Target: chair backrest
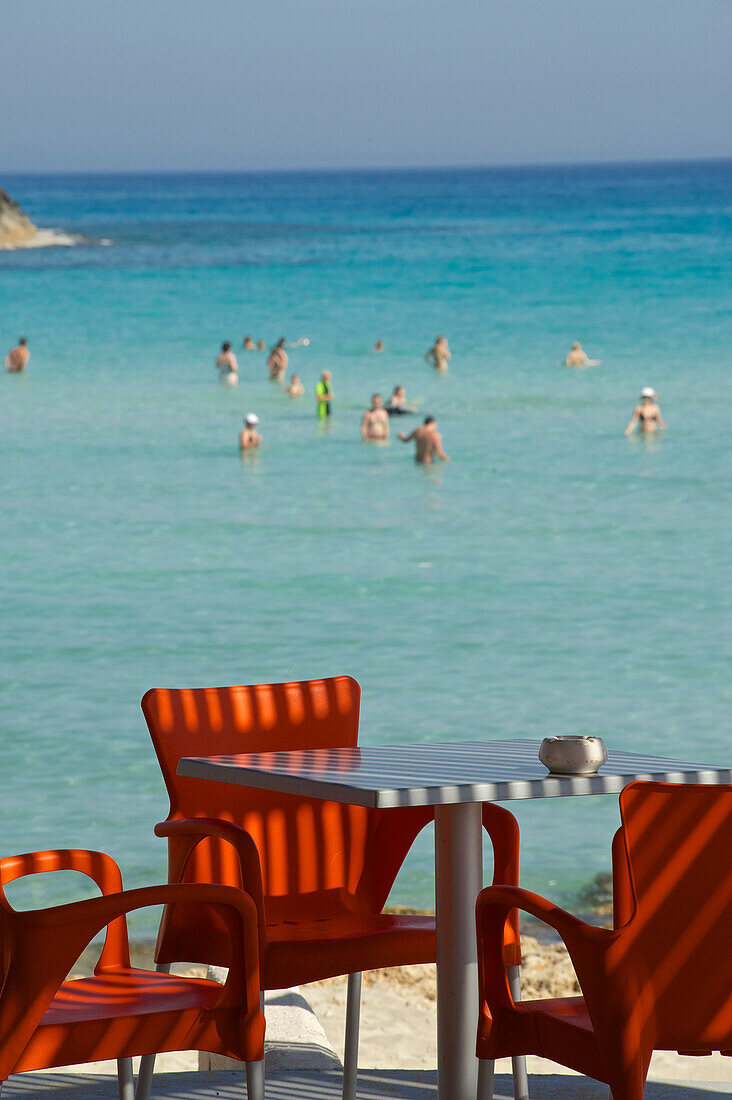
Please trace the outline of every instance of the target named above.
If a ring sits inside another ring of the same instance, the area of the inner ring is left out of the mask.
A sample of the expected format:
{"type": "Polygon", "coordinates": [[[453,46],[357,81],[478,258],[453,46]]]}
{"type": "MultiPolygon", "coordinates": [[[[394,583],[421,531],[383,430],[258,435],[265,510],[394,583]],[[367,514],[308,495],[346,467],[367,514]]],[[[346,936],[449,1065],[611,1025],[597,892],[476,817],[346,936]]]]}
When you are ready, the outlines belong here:
{"type": "MultiPolygon", "coordinates": [[[[114,860],[105,853],[78,849],[65,849],[34,852],[0,858],[0,989],[4,978],[18,920],[17,914],[6,898],[5,887],[19,878],[58,871],[73,871],[87,876],[95,882],[102,894],[120,893],[123,887],[120,871],[114,860]]],[[[130,966],[126,920],[122,917],[114,920],[108,925],[98,963],[96,969],[103,969],[109,964],[130,966]]]]}
{"type": "Polygon", "coordinates": [[[627,786],[620,796],[621,819],[635,910],[625,934],[618,940],[618,958],[638,985],[638,1023],[652,1033],[655,1046],[661,1049],[729,1049],[732,1045],[732,885],[732,786],[685,785],[639,782],[627,786]]]}
{"type": "MultiPolygon", "coordinates": [[[[148,691],[141,702],[170,798],[169,820],[210,817],[236,823],[252,835],[260,854],[264,895],[269,902],[298,896],[298,914],[305,916],[308,904],[312,904],[314,914],[321,913],[326,897],[354,891],[363,868],[359,861],[374,812],[358,807],[180,776],[176,772],[180,757],[308,748],[348,747],[357,745],[360,696],[360,686],[350,677],[342,676],[312,681],[196,689],[156,689],[148,691]]],[[[207,841],[196,850],[186,879],[240,884],[232,847],[220,841],[207,841]]]]}

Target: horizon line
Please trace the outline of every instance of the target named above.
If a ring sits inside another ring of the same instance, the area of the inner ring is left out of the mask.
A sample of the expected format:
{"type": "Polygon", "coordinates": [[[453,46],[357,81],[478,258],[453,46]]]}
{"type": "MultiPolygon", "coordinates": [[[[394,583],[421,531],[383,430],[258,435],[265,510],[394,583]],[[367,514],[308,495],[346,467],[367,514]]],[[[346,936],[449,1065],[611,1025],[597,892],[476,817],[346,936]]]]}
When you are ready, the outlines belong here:
{"type": "Polygon", "coordinates": [[[192,168],[137,168],[131,169],[111,168],[89,169],[10,169],[2,172],[2,177],[47,175],[66,176],[100,176],[111,175],[144,176],[271,175],[329,175],[363,173],[369,174],[430,172],[439,173],[455,172],[539,170],[554,169],[581,169],[611,167],[647,167],[659,165],[732,164],[732,155],[711,155],[700,157],[674,157],[643,159],[597,160],[525,162],[482,164],[390,166],[362,166],[275,168],[239,168],[225,167],[200,169],[192,168]]]}

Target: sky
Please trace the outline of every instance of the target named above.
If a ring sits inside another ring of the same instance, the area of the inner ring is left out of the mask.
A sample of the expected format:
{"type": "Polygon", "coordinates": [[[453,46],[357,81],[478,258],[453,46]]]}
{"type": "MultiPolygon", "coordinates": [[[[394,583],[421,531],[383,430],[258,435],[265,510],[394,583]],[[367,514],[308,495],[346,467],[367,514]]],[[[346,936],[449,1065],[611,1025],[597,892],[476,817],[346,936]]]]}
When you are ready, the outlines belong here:
{"type": "Polygon", "coordinates": [[[412,167],[676,159],[732,156],[732,1],[723,0],[259,0],[0,0],[0,171],[144,171],[412,167]]]}

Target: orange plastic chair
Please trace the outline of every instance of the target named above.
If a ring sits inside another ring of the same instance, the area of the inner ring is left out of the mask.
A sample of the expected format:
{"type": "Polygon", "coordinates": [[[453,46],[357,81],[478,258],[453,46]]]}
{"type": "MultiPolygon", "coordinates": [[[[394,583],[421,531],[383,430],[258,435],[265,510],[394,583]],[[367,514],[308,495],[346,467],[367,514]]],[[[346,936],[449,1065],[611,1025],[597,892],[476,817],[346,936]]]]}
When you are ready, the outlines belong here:
{"type": "Polygon", "coordinates": [[[641,1100],[652,1050],[674,1050],[686,1055],[705,1055],[717,1050],[732,1056],[732,960],[724,945],[732,942],[732,787],[635,782],[620,794],[622,828],[614,846],[614,884],[619,886],[615,907],[616,927],[610,930],[587,925],[539,896],[516,888],[499,886],[486,889],[479,896],[476,911],[479,954],[480,1006],[477,1053],[481,1060],[479,1098],[491,1097],[493,1058],[528,1052],[544,1056],[610,1085],[614,1100],[641,1100]],[[515,906],[555,927],[566,944],[584,996],[515,1004],[510,996],[500,951],[503,922],[515,906]]]}
{"type": "MultiPolygon", "coordinates": [[[[169,818],[154,830],[168,841],[170,882],[215,882],[244,887],[255,900],[259,916],[261,989],[278,989],[344,974],[349,974],[343,1095],[348,1100],[356,1095],[361,970],[435,961],[435,923],[431,916],[387,915],[382,912],[396,875],[418,832],[434,818],[432,807],[379,810],[177,776],[178,759],[185,756],[357,746],[361,687],[350,676],[311,681],[216,688],[148,691],[141,702],[170,798],[169,818]]],[[[213,917],[177,904],[164,910],[155,957],[161,967],[182,960],[221,965],[225,951],[220,929],[213,917]]],[[[518,882],[519,833],[515,818],[501,807],[486,805],[482,817],[494,844],[495,882],[518,882]]],[[[516,978],[521,957],[516,914],[505,935],[505,960],[516,978]]],[[[141,1083],[152,1076],[153,1059],[147,1059],[140,1076],[141,1083]]]]}
{"type": "Polygon", "coordinates": [[[249,1100],[264,1100],[263,1056],[264,1021],[259,1002],[258,944],[255,903],[243,891],[215,885],[188,885],[153,887],[123,892],[119,868],[107,854],[81,850],[58,850],[32,853],[0,859],[0,1086],[11,1074],[106,1059],[117,1058],[120,1100],[133,1100],[132,1055],[192,1049],[209,1051],[246,1061],[249,1100]],[[213,910],[229,938],[229,976],[224,987],[210,980],[176,977],[131,967],[125,914],[135,909],[177,901],[213,910]],[[76,870],[95,880],[103,896],[45,909],[17,911],[8,904],[3,887],[22,876],[60,870],[76,870]],[[92,977],[65,981],[82,950],[106,927],[106,939],[92,977]]]}

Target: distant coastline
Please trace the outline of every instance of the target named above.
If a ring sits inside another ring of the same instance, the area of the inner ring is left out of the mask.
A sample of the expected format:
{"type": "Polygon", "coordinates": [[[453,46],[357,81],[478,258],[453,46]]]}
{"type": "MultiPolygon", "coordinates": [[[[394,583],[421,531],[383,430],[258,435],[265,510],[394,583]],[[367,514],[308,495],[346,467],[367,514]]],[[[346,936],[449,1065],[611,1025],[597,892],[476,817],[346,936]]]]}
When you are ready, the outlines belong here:
{"type": "Polygon", "coordinates": [[[732,156],[711,155],[692,158],[676,157],[645,159],[623,158],[615,160],[524,162],[486,164],[390,165],[241,167],[223,166],[204,169],[189,167],[84,168],[80,169],[48,168],[44,170],[34,169],[16,169],[2,173],[6,180],[19,180],[73,177],[92,179],[109,177],[130,178],[204,178],[210,176],[255,177],[373,175],[399,175],[461,173],[534,173],[576,171],[600,171],[608,169],[670,169],[675,167],[732,166],[732,156]]]}

